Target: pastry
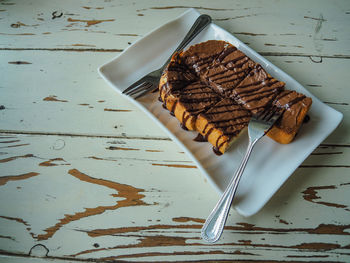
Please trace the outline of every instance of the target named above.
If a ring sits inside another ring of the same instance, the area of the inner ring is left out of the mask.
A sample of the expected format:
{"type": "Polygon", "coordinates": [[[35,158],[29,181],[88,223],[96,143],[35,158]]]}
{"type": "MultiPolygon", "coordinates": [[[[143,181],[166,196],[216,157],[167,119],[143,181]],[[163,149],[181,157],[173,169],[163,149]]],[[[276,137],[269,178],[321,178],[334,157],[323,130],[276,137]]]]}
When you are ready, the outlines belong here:
{"type": "Polygon", "coordinates": [[[225,152],[239,135],[244,131],[248,124],[251,116],[274,107],[283,112],[281,117],[266,135],[280,143],[290,143],[297,133],[312,103],[312,99],[300,93],[285,89],[285,83],[278,80],[269,75],[262,66],[252,60],[230,43],[224,41],[210,40],[192,46],[185,51],[175,54],[165,69],[159,83],[160,99],[166,109],[179,120],[182,128],[190,130],[198,131],[202,139],[210,142],[213,146],[214,152],[219,154],[225,152]]]}

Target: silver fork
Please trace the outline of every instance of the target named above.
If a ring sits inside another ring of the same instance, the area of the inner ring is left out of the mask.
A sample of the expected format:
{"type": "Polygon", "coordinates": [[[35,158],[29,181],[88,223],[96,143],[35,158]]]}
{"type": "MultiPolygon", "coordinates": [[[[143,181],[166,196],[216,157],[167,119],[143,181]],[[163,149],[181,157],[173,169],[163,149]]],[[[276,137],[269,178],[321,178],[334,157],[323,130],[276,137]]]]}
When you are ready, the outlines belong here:
{"type": "Polygon", "coordinates": [[[273,110],[263,112],[263,113],[257,116],[253,116],[250,121],[248,127],[249,143],[245,155],[242,160],[240,165],[235,174],[231,179],[225,191],[220,199],[208,217],[203,226],[201,232],[202,238],[206,241],[212,243],[218,241],[223,231],[228,215],[231,205],[239,183],[241,177],[248,161],[253,148],[260,138],[262,138],[272,126],[278,119],[281,115],[281,111],[275,109],[271,109],[273,110]]]}
{"type": "MultiPolygon", "coordinates": [[[[159,82],[162,73],[164,69],[170,61],[172,56],[171,55],[164,65],[160,68],[146,75],[131,85],[121,93],[134,97],[136,99],[155,89],[159,82]]],[[[195,22],[183,40],[179,45],[172,55],[176,52],[181,50],[196,36],[208,25],[211,23],[211,17],[208,15],[200,15],[195,22]]]]}

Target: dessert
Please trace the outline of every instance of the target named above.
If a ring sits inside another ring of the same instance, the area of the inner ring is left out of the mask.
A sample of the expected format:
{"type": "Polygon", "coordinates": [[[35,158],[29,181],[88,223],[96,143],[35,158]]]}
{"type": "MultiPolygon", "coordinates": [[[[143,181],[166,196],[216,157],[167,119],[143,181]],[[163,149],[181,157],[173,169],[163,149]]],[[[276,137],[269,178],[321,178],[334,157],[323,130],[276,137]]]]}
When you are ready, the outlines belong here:
{"type": "Polygon", "coordinates": [[[252,114],[257,114],[273,107],[284,112],[282,116],[269,131],[266,135],[280,143],[290,143],[299,129],[312,103],[312,99],[295,91],[285,89],[285,83],[274,78],[266,72],[262,66],[252,60],[230,43],[223,41],[211,40],[191,46],[185,51],[174,54],[170,62],[163,72],[159,85],[160,99],[163,103],[164,108],[168,109],[179,121],[182,128],[199,132],[200,136],[196,140],[210,142],[213,146],[214,152],[222,154],[228,149],[233,142],[247,127],[252,114]]]}

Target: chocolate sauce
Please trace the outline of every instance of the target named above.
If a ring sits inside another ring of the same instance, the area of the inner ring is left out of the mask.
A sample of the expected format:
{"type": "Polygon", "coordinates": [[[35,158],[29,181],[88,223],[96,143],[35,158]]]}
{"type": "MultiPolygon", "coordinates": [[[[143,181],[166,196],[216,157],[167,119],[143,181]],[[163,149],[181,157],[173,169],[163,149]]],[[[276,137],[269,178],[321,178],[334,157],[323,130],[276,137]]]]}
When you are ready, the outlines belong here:
{"type": "Polygon", "coordinates": [[[180,123],[180,127],[185,130],[187,131],[189,129],[182,123],[180,123]]]}
{"type": "Polygon", "coordinates": [[[186,116],[186,111],[183,111],[182,118],[182,122],[181,120],[182,125],[186,127],[186,123],[189,118],[190,118],[190,114],[189,113],[186,117],[185,114],[186,116]]]}
{"type": "Polygon", "coordinates": [[[308,123],[310,120],[310,116],[308,115],[306,115],[303,121],[303,123],[308,123]]]}
{"type": "Polygon", "coordinates": [[[291,108],[291,106],[298,103],[298,102],[303,100],[306,96],[302,95],[304,96],[300,96],[296,98],[295,99],[290,101],[286,104],[288,108],[291,108]]]}
{"type": "Polygon", "coordinates": [[[199,133],[198,134],[193,140],[197,142],[206,142],[207,141],[203,135],[199,133]]]}
{"type": "Polygon", "coordinates": [[[219,156],[223,155],[222,154],[222,152],[220,152],[218,148],[216,146],[212,146],[214,147],[212,148],[214,153],[219,156]]]}
{"type": "Polygon", "coordinates": [[[216,59],[216,61],[220,62],[224,60],[226,56],[227,57],[230,54],[237,50],[237,48],[232,46],[228,46],[230,47],[224,49],[221,53],[216,59]]]}
{"type": "MultiPolygon", "coordinates": [[[[204,138],[206,139],[204,140],[208,140],[208,139],[210,135],[214,129],[212,126],[205,134],[204,138]]],[[[204,129],[205,132],[207,127],[209,123],[209,121],[208,124],[207,123],[204,129]]]]}
{"type": "Polygon", "coordinates": [[[300,96],[294,91],[286,90],[282,92],[277,96],[275,104],[279,107],[281,107],[287,109],[291,107],[292,105],[297,103],[305,98],[306,97],[304,95],[300,96]]]}
{"type": "Polygon", "coordinates": [[[173,115],[174,116],[176,115],[174,114],[176,106],[178,101],[175,101],[173,104],[173,105],[170,111],[173,115]]]}
{"type": "Polygon", "coordinates": [[[163,102],[162,98],[160,97],[162,96],[158,96],[158,101],[163,102]]]}

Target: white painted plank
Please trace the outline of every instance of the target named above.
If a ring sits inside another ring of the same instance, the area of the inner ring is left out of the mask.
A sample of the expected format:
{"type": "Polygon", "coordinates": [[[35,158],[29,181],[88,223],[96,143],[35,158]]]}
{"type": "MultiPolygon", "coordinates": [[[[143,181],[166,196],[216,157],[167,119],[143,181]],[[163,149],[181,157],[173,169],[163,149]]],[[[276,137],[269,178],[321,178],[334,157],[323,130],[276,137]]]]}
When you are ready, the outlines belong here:
{"type": "MultiPolygon", "coordinates": [[[[166,134],[142,112],[134,106],[124,97],[118,94],[101,79],[96,68],[118,54],[112,53],[84,52],[19,51],[1,51],[4,57],[0,62],[0,72],[3,72],[5,77],[0,85],[2,96],[7,99],[0,101],[6,109],[0,111],[0,116],[2,121],[0,129],[25,132],[79,134],[86,134],[103,136],[136,137],[158,137],[167,138],[166,134]],[[17,61],[21,61],[31,64],[12,64],[17,61]]],[[[341,125],[329,138],[326,142],[341,144],[350,142],[350,134],[346,132],[349,128],[349,110],[350,94],[347,90],[346,76],[350,63],[350,59],[323,58],[322,63],[315,63],[307,57],[273,56],[268,58],[273,63],[292,76],[316,96],[336,109],[344,113],[345,117],[341,125]]]]}
{"type": "Polygon", "coordinates": [[[206,0],[199,3],[193,0],[189,1],[182,0],[175,3],[171,1],[142,1],[132,2],[125,0],[90,3],[82,0],[72,2],[68,0],[60,1],[59,5],[53,1],[47,2],[43,5],[41,1],[8,1],[1,2],[0,48],[52,48],[60,49],[65,48],[110,49],[117,50],[126,48],[128,44],[143,36],[160,25],[176,17],[190,7],[196,7],[200,12],[210,14],[216,23],[234,34],[243,41],[259,52],[265,52],[331,56],[350,56],[350,42],[349,35],[350,21],[348,17],[350,8],[347,0],[339,0],[330,5],[328,0],[299,1],[267,1],[261,2],[257,0],[247,2],[243,0],[233,2],[227,1],[214,1],[206,0]]]}

